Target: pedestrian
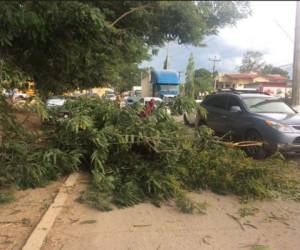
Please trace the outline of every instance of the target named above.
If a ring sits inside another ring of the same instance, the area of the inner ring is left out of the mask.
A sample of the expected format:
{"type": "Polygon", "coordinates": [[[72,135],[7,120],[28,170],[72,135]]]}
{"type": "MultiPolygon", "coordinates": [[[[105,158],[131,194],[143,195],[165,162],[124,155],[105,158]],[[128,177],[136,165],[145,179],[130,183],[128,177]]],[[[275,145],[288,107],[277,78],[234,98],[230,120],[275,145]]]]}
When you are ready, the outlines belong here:
{"type": "Polygon", "coordinates": [[[120,95],[117,95],[116,100],[117,103],[120,108],[121,106],[122,99],[120,95]]]}
{"type": "Polygon", "coordinates": [[[152,99],[148,102],[147,102],[144,108],[144,110],[145,111],[141,112],[140,116],[142,117],[146,117],[150,115],[152,112],[155,106],[155,101],[156,100],[152,99]]]}

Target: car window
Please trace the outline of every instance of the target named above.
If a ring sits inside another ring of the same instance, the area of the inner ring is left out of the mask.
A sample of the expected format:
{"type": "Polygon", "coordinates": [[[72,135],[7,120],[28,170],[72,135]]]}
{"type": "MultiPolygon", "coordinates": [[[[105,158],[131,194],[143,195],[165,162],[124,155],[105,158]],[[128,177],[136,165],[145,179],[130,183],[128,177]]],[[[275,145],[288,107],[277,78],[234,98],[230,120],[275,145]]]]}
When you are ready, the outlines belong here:
{"type": "Polygon", "coordinates": [[[242,110],[242,107],[240,101],[235,97],[230,96],[228,100],[228,110],[230,110],[232,106],[237,106],[241,108],[242,110]]]}
{"type": "Polygon", "coordinates": [[[217,108],[225,110],[227,107],[227,101],[228,97],[224,95],[220,95],[218,96],[214,96],[208,99],[205,103],[206,106],[217,108]]]}
{"type": "Polygon", "coordinates": [[[250,111],[250,112],[257,113],[277,113],[294,114],[295,112],[294,110],[289,107],[289,106],[279,99],[275,98],[268,98],[258,97],[256,98],[243,98],[244,102],[250,111]]]}

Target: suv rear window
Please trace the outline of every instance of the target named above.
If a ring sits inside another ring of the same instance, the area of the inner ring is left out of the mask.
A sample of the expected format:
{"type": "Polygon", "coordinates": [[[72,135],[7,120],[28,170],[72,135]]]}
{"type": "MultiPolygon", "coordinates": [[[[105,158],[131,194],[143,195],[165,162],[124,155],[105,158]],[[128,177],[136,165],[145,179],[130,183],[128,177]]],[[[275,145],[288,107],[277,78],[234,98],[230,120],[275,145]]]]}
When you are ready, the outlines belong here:
{"type": "Polygon", "coordinates": [[[227,107],[227,101],[228,97],[224,95],[222,95],[216,96],[218,95],[214,96],[208,99],[204,104],[209,107],[212,107],[221,109],[225,110],[227,107]]]}

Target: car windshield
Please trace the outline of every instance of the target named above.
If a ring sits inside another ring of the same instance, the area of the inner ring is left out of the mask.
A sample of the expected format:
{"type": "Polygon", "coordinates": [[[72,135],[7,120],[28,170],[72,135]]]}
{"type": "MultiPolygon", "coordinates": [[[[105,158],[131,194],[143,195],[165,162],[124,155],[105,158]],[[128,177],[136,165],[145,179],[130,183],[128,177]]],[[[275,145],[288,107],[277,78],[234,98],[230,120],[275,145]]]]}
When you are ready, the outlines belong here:
{"type": "Polygon", "coordinates": [[[257,113],[280,113],[293,114],[296,112],[288,106],[288,105],[281,100],[277,98],[254,97],[253,97],[249,98],[245,98],[243,99],[250,112],[257,113]]]}

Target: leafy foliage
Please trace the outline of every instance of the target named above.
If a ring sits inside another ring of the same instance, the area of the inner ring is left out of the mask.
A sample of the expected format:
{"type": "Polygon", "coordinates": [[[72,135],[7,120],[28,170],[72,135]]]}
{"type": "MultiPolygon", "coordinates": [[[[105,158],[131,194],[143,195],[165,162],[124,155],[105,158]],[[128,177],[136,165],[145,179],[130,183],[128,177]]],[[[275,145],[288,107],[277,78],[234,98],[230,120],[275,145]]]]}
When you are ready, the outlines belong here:
{"type": "Polygon", "coordinates": [[[57,148],[53,148],[49,145],[45,146],[46,142],[41,140],[39,135],[25,130],[23,126],[15,120],[14,111],[4,98],[0,96],[0,132],[1,136],[0,155],[1,168],[0,169],[0,187],[5,187],[14,184],[21,187],[34,187],[46,184],[50,180],[56,179],[60,176],[77,170],[79,163],[81,154],[75,150],[71,151],[62,151],[57,148]]]}
{"type": "MultiPolygon", "coordinates": [[[[21,187],[32,187],[43,185],[48,181],[81,168],[91,172],[92,179],[88,188],[79,199],[80,202],[85,202],[100,210],[112,210],[113,206],[122,207],[130,206],[145,201],[149,201],[158,206],[165,200],[174,199],[180,211],[187,212],[205,212],[205,204],[195,204],[184,195],[186,190],[193,191],[208,189],[221,194],[236,194],[246,199],[257,198],[261,199],[282,196],[299,199],[299,183],[297,179],[298,171],[283,160],[279,154],[264,161],[256,161],[247,157],[243,151],[228,148],[222,144],[209,128],[205,127],[192,131],[177,122],[167,114],[164,108],[156,108],[150,116],[143,118],[139,117],[143,107],[139,104],[129,107],[121,108],[114,102],[108,100],[90,99],[84,97],[74,101],[68,101],[63,108],[69,110],[70,116],[65,119],[59,119],[45,130],[43,138],[38,137],[25,131],[19,125],[17,127],[12,115],[0,116],[6,129],[3,138],[3,142],[0,148],[1,165],[0,172],[0,187],[16,184],[21,187]]],[[[1,101],[3,109],[7,103],[1,101]]]]}
{"type": "Polygon", "coordinates": [[[261,73],[264,74],[278,74],[282,76],[284,76],[288,78],[289,76],[289,72],[285,70],[278,67],[276,67],[270,64],[266,64],[261,70],[261,73]]]}
{"type": "Polygon", "coordinates": [[[183,115],[184,112],[190,113],[194,111],[196,108],[196,104],[195,100],[186,96],[181,97],[179,96],[177,97],[175,97],[170,104],[171,112],[175,115],[183,115]]]}
{"type": "Polygon", "coordinates": [[[255,72],[259,72],[264,65],[263,59],[263,55],[261,52],[255,51],[247,51],[243,56],[242,61],[242,65],[239,67],[239,71],[243,73],[246,72],[254,71],[255,72]]]}
{"type": "Polygon", "coordinates": [[[213,80],[212,73],[206,69],[202,68],[195,70],[195,93],[203,92],[207,91],[209,92],[213,90],[213,80]]]}
{"type": "Polygon", "coordinates": [[[266,64],[264,60],[263,59],[263,55],[261,52],[255,51],[248,51],[243,55],[242,64],[239,68],[240,73],[241,72],[248,72],[252,71],[263,74],[263,75],[272,74],[278,74],[283,76],[288,77],[288,71],[282,69],[271,64],[266,64]]]}
{"type": "Polygon", "coordinates": [[[189,44],[200,45],[205,35],[216,34],[219,27],[235,24],[237,20],[247,17],[249,13],[249,6],[247,2],[238,2],[234,1],[223,3],[216,1],[203,2],[157,1],[23,1],[2,1],[0,8],[0,48],[1,60],[4,64],[14,76],[23,75],[34,81],[40,94],[46,95],[50,92],[59,93],[78,88],[87,88],[106,84],[121,85],[129,70],[138,71],[137,65],[144,60],[150,58],[149,51],[163,45],[166,41],[177,41],[182,44],[189,44]]]}
{"type": "Polygon", "coordinates": [[[73,116],[60,123],[53,134],[56,134],[53,144],[62,150],[77,150],[83,153],[82,161],[83,167],[91,166],[92,182],[87,191],[79,199],[101,210],[107,210],[112,209],[111,203],[120,207],[133,205],[143,201],[148,200],[158,205],[163,201],[172,198],[177,199],[177,205],[186,211],[197,210],[195,206],[188,202],[183,194],[187,190],[210,189],[217,193],[226,194],[232,193],[247,199],[254,198],[270,198],[299,192],[299,186],[297,180],[287,174],[292,167],[278,156],[262,161],[256,161],[247,157],[243,151],[228,148],[221,144],[210,129],[202,127],[196,131],[192,132],[176,122],[166,114],[164,109],[157,108],[151,116],[144,118],[139,117],[141,109],[140,105],[120,109],[114,102],[83,99],[71,103],[67,103],[73,116]],[[73,130],[68,129],[68,124],[83,115],[89,117],[92,125],[73,130]]]}
{"type": "Polygon", "coordinates": [[[193,98],[195,95],[195,88],[194,84],[195,78],[195,65],[194,61],[193,54],[191,53],[189,58],[187,66],[185,75],[186,75],[185,89],[184,90],[185,95],[191,98],[193,98]]]}

